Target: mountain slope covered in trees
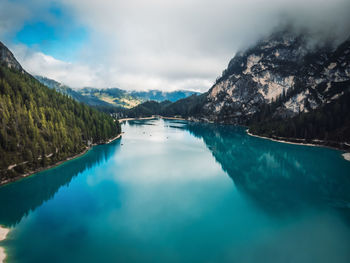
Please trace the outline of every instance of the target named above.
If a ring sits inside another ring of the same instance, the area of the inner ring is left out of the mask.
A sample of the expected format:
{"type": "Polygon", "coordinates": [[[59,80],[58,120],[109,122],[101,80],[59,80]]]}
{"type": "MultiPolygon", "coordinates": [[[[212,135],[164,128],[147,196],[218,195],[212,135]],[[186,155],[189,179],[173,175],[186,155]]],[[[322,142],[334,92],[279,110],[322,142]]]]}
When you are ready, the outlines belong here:
{"type": "Polygon", "coordinates": [[[66,95],[61,94],[52,89],[48,88],[17,66],[15,59],[10,51],[2,44],[0,51],[9,55],[1,57],[0,67],[0,182],[8,181],[21,174],[32,171],[55,163],[82,152],[90,145],[96,143],[102,143],[114,137],[120,133],[120,125],[108,115],[76,101],[66,95]]]}
{"type": "Polygon", "coordinates": [[[168,101],[168,100],[160,102],[151,100],[140,104],[130,109],[127,109],[119,107],[105,107],[101,106],[96,108],[102,111],[110,114],[118,118],[131,118],[146,117],[154,115],[160,115],[169,117],[174,116],[180,116],[184,118],[191,118],[195,114],[199,114],[202,106],[205,101],[205,94],[198,95],[194,94],[186,98],[175,102],[168,101]]]}
{"type": "Polygon", "coordinates": [[[309,112],[303,112],[291,118],[271,118],[252,123],[249,129],[251,133],[273,138],[299,142],[308,142],[345,149],[350,149],[350,93],[348,89],[340,98],[309,112]]]}

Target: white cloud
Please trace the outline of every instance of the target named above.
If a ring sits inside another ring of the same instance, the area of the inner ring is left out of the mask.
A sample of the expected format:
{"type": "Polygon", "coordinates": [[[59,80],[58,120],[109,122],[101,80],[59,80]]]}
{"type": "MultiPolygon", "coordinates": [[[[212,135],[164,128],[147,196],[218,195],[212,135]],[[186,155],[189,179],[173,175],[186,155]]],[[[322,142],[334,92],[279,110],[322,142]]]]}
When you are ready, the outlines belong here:
{"type": "MultiPolygon", "coordinates": [[[[240,0],[176,0],[114,0],[61,0],[75,15],[78,21],[89,28],[89,41],[80,52],[77,60],[71,63],[60,61],[36,52],[15,52],[28,71],[54,78],[74,87],[90,86],[99,87],[109,87],[116,86],[127,89],[194,89],[207,90],[226,66],[236,51],[241,48],[245,48],[286,20],[291,21],[299,28],[306,27],[312,30],[313,34],[319,36],[332,34],[336,38],[348,37],[350,26],[348,13],[350,0],[311,0],[307,1],[301,0],[240,0]]],[[[43,1],[36,0],[37,6],[43,1]]]]}
{"type": "Polygon", "coordinates": [[[62,81],[64,83],[68,83],[73,87],[77,87],[88,86],[92,83],[98,83],[98,79],[95,72],[87,65],[83,65],[61,61],[56,59],[51,56],[46,55],[40,52],[34,51],[23,45],[15,45],[10,47],[13,52],[18,59],[22,66],[30,73],[34,75],[42,75],[53,79],[62,81]]]}
{"type": "Polygon", "coordinates": [[[111,87],[123,87],[126,89],[139,89],[143,90],[148,89],[173,90],[180,89],[184,89],[200,91],[202,87],[206,87],[211,85],[211,82],[201,78],[188,77],[171,79],[162,78],[149,74],[136,74],[138,75],[124,73],[120,74],[112,69],[102,67],[91,68],[91,66],[78,63],[71,63],[59,60],[51,56],[46,55],[40,52],[33,51],[24,45],[14,45],[10,47],[17,58],[18,56],[20,64],[30,73],[34,75],[41,75],[69,84],[72,88],[89,87],[96,87],[100,88],[111,87]],[[114,85],[110,85],[107,83],[114,83],[114,85]]]}
{"type": "Polygon", "coordinates": [[[19,29],[23,23],[30,15],[30,13],[26,8],[19,4],[6,0],[1,0],[0,3],[0,36],[4,36],[5,35],[10,34],[19,29]]]}

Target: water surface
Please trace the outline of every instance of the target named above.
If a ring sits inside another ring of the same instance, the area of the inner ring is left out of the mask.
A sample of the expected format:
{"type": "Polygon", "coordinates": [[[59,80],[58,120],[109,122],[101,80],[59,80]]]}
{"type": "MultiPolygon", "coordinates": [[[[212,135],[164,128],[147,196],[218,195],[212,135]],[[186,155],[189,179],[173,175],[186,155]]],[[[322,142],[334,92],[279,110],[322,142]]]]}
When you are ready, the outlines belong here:
{"type": "Polygon", "coordinates": [[[0,224],[12,229],[7,239],[0,244],[7,250],[8,262],[197,262],[321,262],[350,263],[350,163],[342,159],[341,152],[324,148],[289,145],[248,136],[242,127],[157,120],[130,121],[122,126],[125,133],[121,139],[111,144],[95,147],[82,157],[18,182],[0,188],[0,224]]]}

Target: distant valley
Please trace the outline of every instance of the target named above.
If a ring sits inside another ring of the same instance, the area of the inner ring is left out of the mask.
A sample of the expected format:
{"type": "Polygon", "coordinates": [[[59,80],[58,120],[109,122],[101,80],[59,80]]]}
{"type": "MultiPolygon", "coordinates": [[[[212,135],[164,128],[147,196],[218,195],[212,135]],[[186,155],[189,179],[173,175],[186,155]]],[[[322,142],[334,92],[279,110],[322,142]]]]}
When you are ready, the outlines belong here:
{"type": "Polygon", "coordinates": [[[169,101],[173,102],[190,96],[195,94],[199,94],[199,92],[182,90],[179,90],[168,92],[158,90],[140,91],[129,91],[117,88],[112,88],[100,89],[88,87],[80,89],[73,89],[63,84],[51,79],[41,76],[35,76],[35,78],[45,85],[59,92],[67,95],[80,102],[82,102],[91,106],[118,107],[129,109],[134,107],[142,103],[150,100],[160,102],[165,101],[169,101]]]}

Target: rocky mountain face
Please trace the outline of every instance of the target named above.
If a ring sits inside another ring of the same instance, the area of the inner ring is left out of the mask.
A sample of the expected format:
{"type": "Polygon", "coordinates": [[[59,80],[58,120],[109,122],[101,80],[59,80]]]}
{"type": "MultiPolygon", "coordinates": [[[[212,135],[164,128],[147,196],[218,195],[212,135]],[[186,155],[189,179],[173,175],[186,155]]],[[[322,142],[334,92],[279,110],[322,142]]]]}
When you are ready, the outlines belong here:
{"type": "Polygon", "coordinates": [[[11,68],[24,72],[23,68],[21,66],[14,56],[12,52],[1,42],[0,43],[0,64],[7,66],[9,68],[11,68]]]}
{"type": "Polygon", "coordinates": [[[212,121],[245,124],[251,120],[265,105],[275,105],[274,112],[271,113],[272,117],[292,117],[302,112],[307,112],[335,100],[344,94],[350,88],[350,41],[347,41],[335,49],[330,46],[324,45],[320,47],[310,46],[306,38],[302,35],[285,31],[276,33],[267,38],[260,41],[255,46],[237,54],[230,62],[227,68],[206,95],[206,101],[202,106],[201,114],[203,118],[212,121]]]}

